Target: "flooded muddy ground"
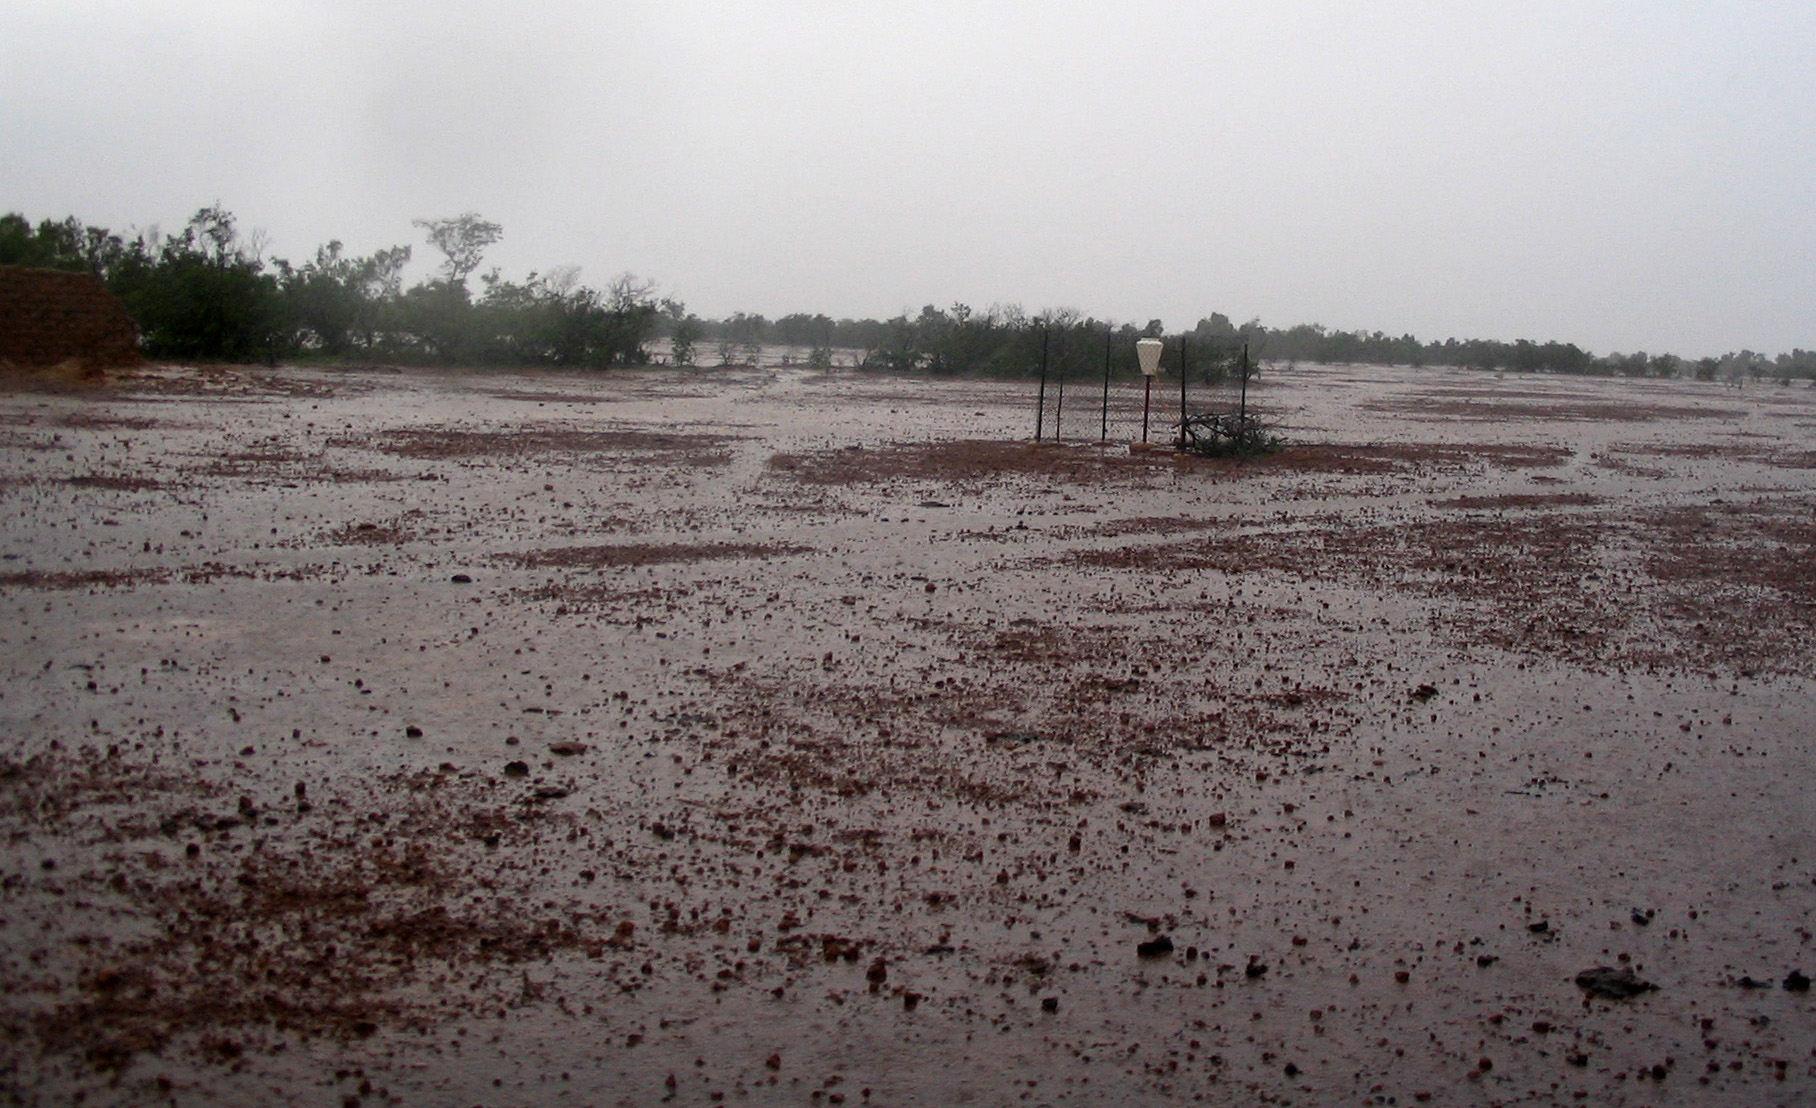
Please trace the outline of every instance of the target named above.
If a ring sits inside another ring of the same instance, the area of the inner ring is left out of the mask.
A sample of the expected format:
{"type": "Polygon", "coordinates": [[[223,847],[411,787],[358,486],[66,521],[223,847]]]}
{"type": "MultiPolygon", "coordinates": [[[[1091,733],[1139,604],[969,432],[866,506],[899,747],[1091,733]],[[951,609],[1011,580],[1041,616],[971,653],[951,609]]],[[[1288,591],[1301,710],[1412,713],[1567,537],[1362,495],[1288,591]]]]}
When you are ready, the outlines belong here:
{"type": "Polygon", "coordinates": [[[1272,369],[1250,396],[1296,445],[1253,463],[1032,443],[1032,387],[777,371],[581,375],[156,368],[98,389],[0,395],[0,991],[0,1085],[16,1103],[329,1104],[1802,1104],[1815,1097],[1816,755],[1816,391],[1357,368],[1272,369]]]}

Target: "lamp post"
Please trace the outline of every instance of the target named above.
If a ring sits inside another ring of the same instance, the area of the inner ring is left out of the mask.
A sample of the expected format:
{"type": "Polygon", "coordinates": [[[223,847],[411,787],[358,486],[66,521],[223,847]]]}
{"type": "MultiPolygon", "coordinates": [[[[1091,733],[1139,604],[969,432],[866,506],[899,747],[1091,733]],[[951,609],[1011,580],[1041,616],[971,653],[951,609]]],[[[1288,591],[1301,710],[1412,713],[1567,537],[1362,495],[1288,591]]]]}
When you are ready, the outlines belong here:
{"type": "Polygon", "coordinates": [[[1150,405],[1152,383],[1158,371],[1160,358],[1165,345],[1161,340],[1153,338],[1143,338],[1136,341],[1137,356],[1141,372],[1144,377],[1144,406],[1142,432],[1142,443],[1148,443],[1150,405]]]}

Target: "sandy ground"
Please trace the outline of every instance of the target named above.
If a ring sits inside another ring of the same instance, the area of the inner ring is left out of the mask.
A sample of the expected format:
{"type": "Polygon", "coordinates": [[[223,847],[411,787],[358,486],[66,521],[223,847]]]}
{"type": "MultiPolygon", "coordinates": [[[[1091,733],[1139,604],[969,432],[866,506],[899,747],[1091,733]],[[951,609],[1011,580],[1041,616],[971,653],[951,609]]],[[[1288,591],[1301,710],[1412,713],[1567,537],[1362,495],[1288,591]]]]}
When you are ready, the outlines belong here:
{"type": "Polygon", "coordinates": [[[1298,445],[1249,465],[1030,442],[1032,388],[778,371],[597,375],[155,369],[105,388],[0,394],[0,991],[0,1087],[19,1104],[1472,1104],[1785,1105],[1816,1102],[1816,1009],[1799,974],[1816,971],[1816,755],[1816,391],[1358,368],[1272,370],[1252,397],[1298,445]],[[1620,1000],[1595,996],[1575,979],[1591,968],[1625,969],[1656,988],[1620,1000]]]}

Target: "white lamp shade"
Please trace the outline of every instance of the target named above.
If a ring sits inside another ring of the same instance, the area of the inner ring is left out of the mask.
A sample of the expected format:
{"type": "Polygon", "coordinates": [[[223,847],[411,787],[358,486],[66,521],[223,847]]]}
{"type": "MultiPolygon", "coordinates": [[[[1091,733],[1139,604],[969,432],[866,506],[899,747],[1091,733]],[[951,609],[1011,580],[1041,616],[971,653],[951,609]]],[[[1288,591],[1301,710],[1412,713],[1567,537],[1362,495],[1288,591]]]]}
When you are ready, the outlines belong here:
{"type": "Polygon", "coordinates": [[[1153,338],[1143,338],[1136,341],[1136,349],[1139,363],[1142,374],[1149,377],[1156,376],[1164,346],[1161,340],[1153,338]]]}

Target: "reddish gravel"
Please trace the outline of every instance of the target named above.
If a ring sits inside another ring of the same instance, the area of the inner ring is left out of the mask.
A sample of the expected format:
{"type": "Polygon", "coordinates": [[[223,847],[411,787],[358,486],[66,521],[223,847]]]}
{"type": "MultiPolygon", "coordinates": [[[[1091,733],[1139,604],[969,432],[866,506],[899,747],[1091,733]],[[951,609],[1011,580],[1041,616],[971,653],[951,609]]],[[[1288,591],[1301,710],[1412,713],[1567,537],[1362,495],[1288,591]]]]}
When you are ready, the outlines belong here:
{"type": "Polygon", "coordinates": [[[803,372],[473,374],[149,366],[103,384],[0,394],[0,667],[0,1088],[17,1104],[1268,1104],[1789,1105],[1816,1099],[1816,1007],[1796,982],[1816,965],[1816,831],[1807,792],[1816,764],[1815,392],[1367,368],[1266,370],[1250,398],[1295,444],[1258,462],[1205,461],[1105,444],[1031,444],[1032,387],[803,372]]]}

